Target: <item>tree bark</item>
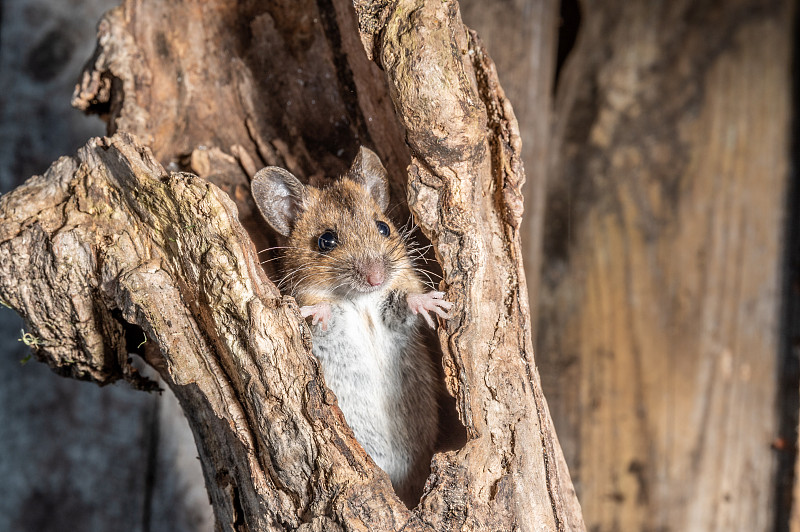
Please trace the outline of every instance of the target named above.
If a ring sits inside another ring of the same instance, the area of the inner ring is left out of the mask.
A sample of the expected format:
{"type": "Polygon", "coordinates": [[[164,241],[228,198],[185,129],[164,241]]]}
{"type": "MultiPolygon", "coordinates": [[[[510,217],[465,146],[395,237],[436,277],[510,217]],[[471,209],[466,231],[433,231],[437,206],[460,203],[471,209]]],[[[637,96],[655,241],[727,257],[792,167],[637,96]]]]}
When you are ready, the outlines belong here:
{"type": "Polygon", "coordinates": [[[542,238],[545,219],[545,202],[550,159],[550,143],[552,135],[553,89],[558,38],[558,19],[559,3],[554,0],[516,0],[497,2],[487,2],[483,0],[461,0],[459,4],[465,22],[479,34],[495,62],[509,100],[513,102],[522,144],[521,153],[525,166],[526,179],[522,190],[526,202],[520,234],[522,242],[532,325],[536,325],[539,296],[540,273],[542,265],[542,238]]]}
{"type": "Polygon", "coordinates": [[[792,23],[795,1],[741,1],[718,3],[681,1],[668,3],[625,2],[583,3],[579,38],[559,83],[556,112],[556,163],[549,194],[538,351],[543,357],[545,386],[580,494],[589,530],[768,531],[774,526],[775,453],[769,446],[777,434],[777,376],[779,367],[781,270],[790,148],[792,23]]]}
{"type": "Polygon", "coordinates": [[[246,3],[127,1],[100,21],[98,48],[76,92],[75,105],[106,117],[112,138],[90,140],[74,157],[66,157],[0,200],[0,297],[25,317],[34,354],[61,374],[105,384],[122,378],[145,390],[153,386],[130,365],[129,350],[139,349],[179,398],[194,433],[220,530],[582,530],[582,519],[534,365],[520,238],[523,175],[518,126],[491,62],[476,35],[463,27],[456,2],[355,2],[355,9],[342,1],[246,3]],[[395,496],[388,480],[354,440],[310,350],[311,338],[292,298],[282,297],[261,268],[257,251],[273,240],[253,210],[247,179],[263,164],[279,165],[317,185],[342,172],[361,143],[376,148],[393,177],[394,201],[404,200],[436,250],[449,300],[456,303],[454,317],[439,329],[446,383],[470,439],[464,448],[435,455],[421,504],[411,513],[395,496]],[[149,341],[136,348],[141,328],[149,341]]]}

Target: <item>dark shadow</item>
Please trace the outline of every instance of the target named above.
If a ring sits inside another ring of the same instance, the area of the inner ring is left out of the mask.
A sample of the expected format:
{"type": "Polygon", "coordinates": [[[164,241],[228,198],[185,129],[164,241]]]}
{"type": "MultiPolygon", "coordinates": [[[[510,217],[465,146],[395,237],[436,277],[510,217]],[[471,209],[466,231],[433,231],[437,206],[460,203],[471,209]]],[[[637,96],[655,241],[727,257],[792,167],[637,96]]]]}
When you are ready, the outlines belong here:
{"type": "Polygon", "coordinates": [[[800,26],[800,11],[796,11],[793,33],[792,54],[791,105],[792,111],[791,136],[784,241],[783,284],[781,292],[780,354],[777,379],[779,431],[773,446],[776,453],[775,500],[775,517],[774,528],[776,532],[789,532],[793,500],[793,489],[795,481],[795,465],[798,455],[797,445],[798,437],[798,416],[800,409],[800,182],[798,171],[800,167],[800,66],[800,37],[796,31],[800,26]]]}
{"type": "Polygon", "coordinates": [[[566,61],[576,42],[581,22],[581,15],[580,6],[578,0],[562,0],[560,4],[556,65],[553,80],[553,93],[558,85],[562,69],[566,61]]]}

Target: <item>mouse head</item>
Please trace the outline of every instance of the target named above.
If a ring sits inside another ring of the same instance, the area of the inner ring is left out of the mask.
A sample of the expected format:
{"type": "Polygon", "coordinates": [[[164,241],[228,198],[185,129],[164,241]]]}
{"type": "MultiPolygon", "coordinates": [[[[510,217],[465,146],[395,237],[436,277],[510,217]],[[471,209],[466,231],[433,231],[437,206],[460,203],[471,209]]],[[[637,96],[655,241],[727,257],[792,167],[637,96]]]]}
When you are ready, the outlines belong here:
{"type": "Polygon", "coordinates": [[[337,182],[323,189],[304,185],[287,170],[276,167],[265,167],[254,176],[251,186],[254,198],[263,216],[276,231],[289,238],[283,263],[286,274],[284,279],[295,295],[302,292],[323,297],[351,297],[384,289],[402,269],[411,267],[402,236],[385,214],[389,199],[387,173],[376,154],[362,146],[348,173],[337,182]]]}

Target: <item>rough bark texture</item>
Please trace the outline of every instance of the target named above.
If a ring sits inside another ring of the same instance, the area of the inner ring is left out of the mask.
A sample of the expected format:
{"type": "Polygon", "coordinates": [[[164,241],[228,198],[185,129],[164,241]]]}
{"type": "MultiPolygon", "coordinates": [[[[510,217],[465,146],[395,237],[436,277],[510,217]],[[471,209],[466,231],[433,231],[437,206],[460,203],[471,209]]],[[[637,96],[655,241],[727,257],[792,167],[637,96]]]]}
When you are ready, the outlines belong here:
{"type": "Polygon", "coordinates": [[[740,1],[726,2],[584,2],[580,36],[558,87],[557,164],[549,192],[539,349],[547,391],[591,530],[764,531],[773,529],[775,452],[770,446],[777,434],[776,386],[779,364],[780,295],[790,131],[790,71],[794,1],[740,1]]]}
{"type": "Polygon", "coordinates": [[[460,0],[460,5],[465,23],[480,35],[490,55],[496,63],[498,74],[509,100],[514,103],[514,111],[518,119],[522,144],[521,153],[525,166],[526,179],[522,190],[526,202],[520,234],[522,242],[532,325],[536,325],[539,296],[539,284],[542,261],[542,238],[545,215],[546,186],[549,169],[556,50],[558,41],[558,13],[559,3],[553,0],[508,0],[504,1],[460,0]]]}
{"type": "Polygon", "coordinates": [[[101,21],[98,49],[76,93],[75,105],[105,115],[114,137],[92,140],[73,157],[60,159],[46,172],[0,200],[0,297],[25,316],[36,356],[62,374],[103,384],[122,378],[141,388],[151,385],[131,367],[127,355],[145,331],[149,341],[139,348],[179,398],[194,432],[219,529],[228,530],[513,530],[581,530],[583,523],[534,367],[520,240],[523,174],[517,123],[478,37],[464,28],[455,2],[356,2],[356,12],[345,2],[147,2],[126,2],[101,21]],[[456,303],[455,315],[440,332],[446,380],[470,439],[465,448],[437,455],[421,505],[411,513],[396,498],[387,479],[354,440],[309,351],[310,337],[293,300],[281,297],[263,272],[250,237],[262,248],[271,239],[255,216],[247,180],[262,164],[278,164],[316,184],[342,171],[360,143],[375,147],[394,177],[394,201],[405,198],[439,257],[449,298],[456,303]]]}

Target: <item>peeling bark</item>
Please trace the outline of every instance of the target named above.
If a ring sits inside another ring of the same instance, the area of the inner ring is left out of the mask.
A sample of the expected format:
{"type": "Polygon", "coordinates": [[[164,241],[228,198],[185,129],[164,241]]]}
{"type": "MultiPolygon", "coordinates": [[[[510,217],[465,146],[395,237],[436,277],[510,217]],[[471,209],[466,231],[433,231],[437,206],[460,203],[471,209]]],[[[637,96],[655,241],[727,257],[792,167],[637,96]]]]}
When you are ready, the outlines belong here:
{"type": "Polygon", "coordinates": [[[518,125],[478,36],[463,26],[456,2],[355,2],[355,8],[341,1],[248,3],[125,2],[100,22],[98,48],[75,94],[76,106],[105,115],[112,137],[92,140],[73,157],[66,157],[0,200],[0,297],[26,318],[37,358],[63,374],[104,384],[122,378],[145,390],[151,386],[132,369],[128,357],[139,327],[148,335],[142,354],[177,394],[194,433],[220,530],[582,530],[584,525],[535,370],[520,242],[523,173],[518,125]],[[356,443],[310,351],[311,338],[292,298],[281,296],[260,265],[258,251],[273,240],[255,214],[247,180],[261,165],[281,165],[316,185],[341,173],[361,143],[375,147],[391,173],[393,200],[411,211],[435,250],[455,313],[439,331],[447,385],[470,440],[462,449],[436,454],[421,504],[411,512],[395,497],[388,479],[356,443]]]}

